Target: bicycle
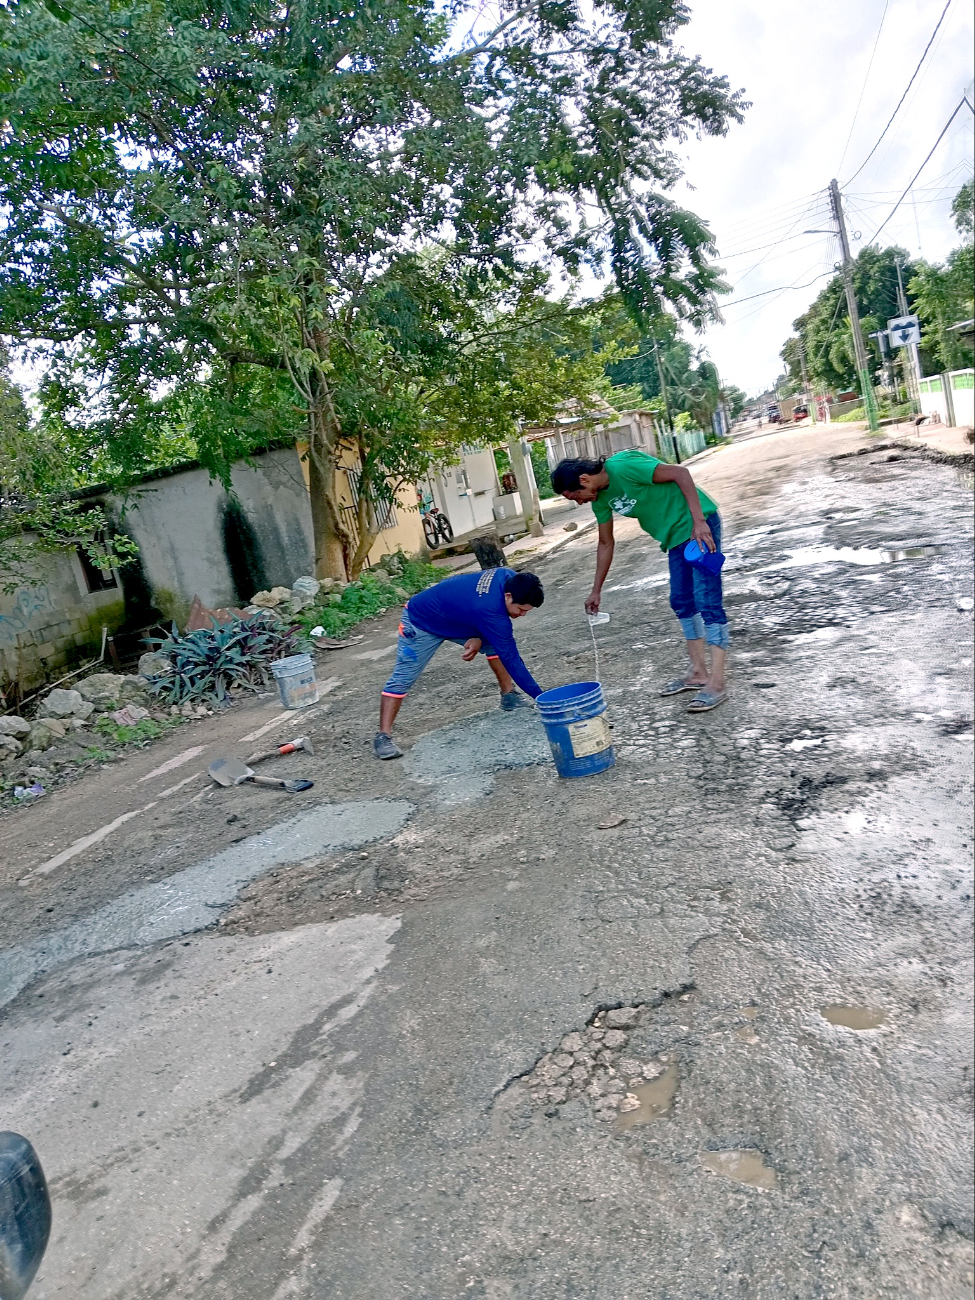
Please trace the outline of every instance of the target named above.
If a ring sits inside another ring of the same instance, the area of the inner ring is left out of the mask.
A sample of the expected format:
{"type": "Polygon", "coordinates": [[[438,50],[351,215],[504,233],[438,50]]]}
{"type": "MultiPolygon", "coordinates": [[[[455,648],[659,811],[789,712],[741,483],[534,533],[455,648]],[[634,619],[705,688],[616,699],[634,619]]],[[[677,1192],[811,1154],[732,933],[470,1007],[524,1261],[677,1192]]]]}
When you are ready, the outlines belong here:
{"type": "Polygon", "coordinates": [[[450,543],[453,539],[453,529],[448,519],[432,501],[420,498],[419,505],[425,539],[430,549],[437,549],[439,545],[450,543]]]}

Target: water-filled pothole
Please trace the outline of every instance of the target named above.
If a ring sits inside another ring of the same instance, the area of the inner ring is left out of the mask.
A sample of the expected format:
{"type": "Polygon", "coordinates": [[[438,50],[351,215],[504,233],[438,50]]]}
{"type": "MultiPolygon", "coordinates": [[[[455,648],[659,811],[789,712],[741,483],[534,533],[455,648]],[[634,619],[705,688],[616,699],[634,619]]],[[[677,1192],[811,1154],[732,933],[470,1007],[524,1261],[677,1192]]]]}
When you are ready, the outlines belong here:
{"type": "Polygon", "coordinates": [[[672,1107],[679,1080],[677,1063],[671,1063],[657,1079],[633,1086],[624,1096],[620,1104],[616,1123],[619,1130],[624,1131],[650,1122],[669,1113],[672,1107]]]}
{"type": "Polygon", "coordinates": [[[886,1012],[875,1008],[841,1004],[829,1004],[820,1008],[821,1015],[831,1024],[855,1030],[871,1030],[881,1027],[887,1020],[886,1012]]]}
{"type": "Polygon", "coordinates": [[[944,548],[939,545],[928,545],[904,548],[838,547],[820,545],[800,548],[789,552],[787,559],[769,567],[765,572],[826,564],[841,563],[864,566],[874,566],[902,561],[926,559],[940,554],[944,548]]]}
{"type": "Polygon", "coordinates": [[[707,1169],[732,1181],[765,1190],[777,1189],[778,1181],[776,1171],[767,1165],[761,1152],[751,1149],[732,1150],[707,1152],[702,1157],[702,1162],[707,1169]]]}

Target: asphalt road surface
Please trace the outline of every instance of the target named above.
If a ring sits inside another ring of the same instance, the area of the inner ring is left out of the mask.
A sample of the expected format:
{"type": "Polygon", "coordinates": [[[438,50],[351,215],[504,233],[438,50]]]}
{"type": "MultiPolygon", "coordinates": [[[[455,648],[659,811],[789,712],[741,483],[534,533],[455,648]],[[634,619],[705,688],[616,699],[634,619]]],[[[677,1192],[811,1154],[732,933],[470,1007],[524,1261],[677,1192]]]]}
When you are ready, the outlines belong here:
{"type": "MultiPolygon", "coordinates": [[[[211,792],[195,768],[276,719],[273,700],[228,712],[3,820],[0,1122],[34,1141],[50,1179],[55,1211],[51,1246],[29,1300],[400,1300],[959,1300],[972,1295],[972,474],[834,427],[778,433],[727,448],[693,466],[725,516],[732,698],[716,712],[694,717],[656,691],[681,665],[680,632],[668,608],[665,557],[631,522],[623,522],[597,637],[618,763],[599,777],[567,782],[555,776],[535,714],[500,715],[490,673],[444,648],[400,713],[404,761],[378,765],[369,752],[379,689],[393,659],[395,614],[371,626],[368,640],[319,664],[340,679],[312,719],[316,758],[282,759],[268,770],[316,780],[302,797],[246,787],[211,792]]],[[[547,603],[517,626],[525,658],[545,687],[593,677],[593,652],[582,603],[591,583],[595,542],[590,531],[539,563],[547,603]]]]}

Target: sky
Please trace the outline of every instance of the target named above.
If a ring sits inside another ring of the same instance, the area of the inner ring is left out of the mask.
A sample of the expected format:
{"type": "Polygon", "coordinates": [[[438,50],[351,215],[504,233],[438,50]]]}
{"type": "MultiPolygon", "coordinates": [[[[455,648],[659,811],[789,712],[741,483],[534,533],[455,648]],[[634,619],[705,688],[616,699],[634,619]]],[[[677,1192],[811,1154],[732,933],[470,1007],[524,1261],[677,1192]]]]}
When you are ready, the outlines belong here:
{"type": "MultiPolygon", "coordinates": [[[[751,103],[742,125],[732,126],[725,138],[690,139],[677,147],[686,171],[672,197],[704,218],[713,230],[732,293],[721,301],[725,324],[710,328],[701,338],[723,379],[754,396],[772,384],[783,368],[778,352],[792,332],[792,324],[826,283],[839,256],[838,240],[828,235],[803,235],[803,230],[832,228],[826,189],[835,176],[844,192],[853,251],[869,242],[925,158],[965,91],[973,101],[973,18],[970,0],[952,0],[923,66],[879,148],[849,188],[846,184],[870,151],[904,91],[945,6],[945,0],[689,0],[692,21],[680,32],[679,44],[741,89],[751,103]]],[[[950,200],[973,171],[973,114],[964,106],[898,211],[881,234],[881,244],[898,243],[912,255],[940,261],[959,241],[950,219],[950,200]]],[[[14,364],[13,377],[30,388],[38,381],[35,369],[14,364]]]]}
{"type": "MultiPolygon", "coordinates": [[[[970,0],[953,0],[912,89],[874,156],[848,188],[849,181],[875,143],[905,89],[944,8],[943,0],[689,0],[692,16],[679,44],[742,90],[753,105],[725,137],[688,141],[678,148],[687,171],[673,198],[705,218],[717,237],[720,262],[733,289],[721,306],[726,324],[710,328],[702,338],[723,379],[754,395],[771,385],[784,368],[778,354],[792,326],[823,286],[839,257],[838,240],[827,235],[802,235],[803,230],[832,228],[826,188],[835,176],[843,189],[853,253],[868,243],[915,174],[965,92],[972,100],[973,26],[970,0]],[[790,285],[809,285],[757,298],[751,296],[790,285]]],[[[880,236],[880,245],[899,244],[912,255],[940,261],[960,240],[950,220],[951,199],[973,170],[973,114],[964,105],[909,194],[880,236]]]]}

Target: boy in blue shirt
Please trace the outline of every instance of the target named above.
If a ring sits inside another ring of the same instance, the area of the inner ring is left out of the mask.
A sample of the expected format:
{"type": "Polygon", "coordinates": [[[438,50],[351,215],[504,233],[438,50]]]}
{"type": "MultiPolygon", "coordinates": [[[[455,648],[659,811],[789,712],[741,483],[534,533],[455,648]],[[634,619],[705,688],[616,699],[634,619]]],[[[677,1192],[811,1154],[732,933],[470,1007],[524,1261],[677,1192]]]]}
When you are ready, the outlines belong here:
{"type": "Polygon", "coordinates": [[[515,684],[534,700],[542,691],[523,663],[512,632],[511,622],[544,604],[543,586],[535,574],[519,573],[506,567],[452,576],[410,598],[399,628],[396,664],[381,696],[379,730],[374,740],[374,754],[383,761],[403,756],[390,733],[403,699],[445,639],[464,646],[462,659],[469,663],[480,653],[485,655],[497,679],[501,693],[501,708],[507,712],[523,705],[515,684]]]}

